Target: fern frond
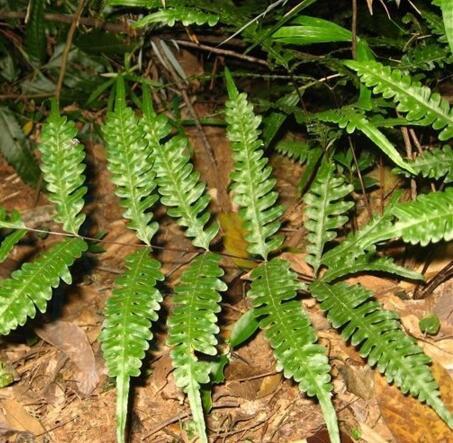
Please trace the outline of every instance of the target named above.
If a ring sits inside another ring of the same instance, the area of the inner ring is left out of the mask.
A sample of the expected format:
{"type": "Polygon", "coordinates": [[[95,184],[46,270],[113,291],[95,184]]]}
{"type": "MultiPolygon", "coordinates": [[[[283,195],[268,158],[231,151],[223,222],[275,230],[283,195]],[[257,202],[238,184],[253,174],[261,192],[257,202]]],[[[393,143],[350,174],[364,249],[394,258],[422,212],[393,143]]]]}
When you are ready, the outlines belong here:
{"type": "Polygon", "coordinates": [[[200,181],[200,174],[193,169],[189,154],[187,137],[181,135],[176,136],[165,142],[161,140],[170,132],[168,121],[163,115],[157,116],[152,107],[149,96],[145,95],[144,100],[144,117],[142,122],[145,137],[148,142],[153,153],[155,174],[161,203],[169,208],[168,214],[177,219],[178,224],[186,228],[185,235],[190,238],[195,246],[208,250],[210,242],[217,235],[219,228],[217,221],[207,225],[210,219],[210,214],[207,210],[210,200],[206,190],[206,185],[200,181]]]}
{"type": "Polygon", "coordinates": [[[125,435],[130,377],[140,376],[140,368],[146,351],[149,347],[148,342],[152,339],[151,324],[158,319],[157,312],[162,301],[162,297],[155,284],[164,278],[160,270],[160,263],[149,256],[149,251],[144,248],[126,257],[126,272],[117,279],[111,296],[108,300],[105,309],[105,318],[102,332],[100,337],[103,354],[108,369],[109,377],[116,377],[117,399],[117,442],[125,442],[125,435]]]}
{"type": "Polygon", "coordinates": [[[299,140],[283,140],[275,145],[275,150],[279,153],[286,156],[291,159],[300,163],[304,163],[307,159],[307,157],[312,149],[314,149],[309,143],[299,140]]]}
{"type": "Polygon", "coordinates": [[[207,252],[192,261],[189,267],[182,274],[180,283],[176,286],[174,296],[174,308],[168,322],[169,330],[168,344],[172,348],[171,355],[175,370],[174,374],[177,386],[181,388],[187,394],[192,413],[193,420],[201,442],[207,442],[204,418],[200,394],[200,385],[209,383],[210,364],[206,361],[199,360],[197,353],[212,356],[217,354],[216,346],[217,342],[216,335],[219,331],[216,314],[220,311],[220,298],[219,291],[224,291],[228,288],[220,279],[224,271],[219,267],[220,256],[211,252],[207,252]]]}
{"type": "Polygon", "coordinates": [[[46,57],[46,45],[45,22],[44,13],[46,4],[45,0],[31,0],[29,4],[30,6],[30,10],[28,16],[28,20],[25,35],[25,45],[27,50],[27,54],[31,56],[36,61],[43,62],[46,57]]]}
{"type": "Polygon", "coordinates": [[[13,272],[10,278],[0,281],[0,334],[5,335],[14,329],[25,324],[28,317],[34,318],[38,309],[41,313],[45,312],[47,304],[52,295],[52,288],[59,286],[61,280],[70,285],[72,279],[68,267],[87,250],[87,244],[81,238],[72,238],[56,244],[34,261],[30,263],[25,263],[22,268],[13,272]]]}
{"type": "Polygon", "coordinates": [[[285,378],[292,378],[298,383],[301,390],[311,396],[316,396],[319,400],[332,442],[340,442],[336,415],[330,399],[332,387],[330,383],[329,365],[325,349],[321,346],[316,344],[317,338],[314,330],[307,315],[302,309],[300,303],[294,300],[301,285],[298,281],[296,274],[289,269],[289,262],[279,259],[274,259],[255,268],[251,274],[252,282],[248,295],[254,307],[255,317],[259,319],[260,328],[265,331],[266,336],[269,340],[278,363],[277,370],[283,370],[285,378]]]}
{"type": "Polygon", "coordinates": [[[239,213],[244,222],[245,228],[247,232],[246,239],[249,243],[248,251],[252,254],[256,254],[266,259],[270,252],[280,247],[283,241],[283,237],[276,234],[280,227],[279,219],[283,212],[282,206],[276,204],[278,197],[277,192],[273,190],[276,182],[275,178],[270,178],[272,171],[262,149],[262,142],[259,138],[260,132],[258,128],[262,119],[254,114],[252,105],[248,102],[246,94],[238,92],[230,73],[226,70],[229,99],[226,103],[225,117],[227,124],[227,136],[232,145],[234,162],[234,170],[231,175],[233,196],[234,202],[241,208],[239,213]]]}
{"type": "MultiPolygon", "coordinates": [[[[1,241],[0,248],[0,263],[6,260],[9,254],[17,243],[24,237],[27,232],[25,229],[12,228],[15,230],[10,233],[1,241]]],[[[0,228],[4,227],[5,224],[14,226],[21,225],[22,223],[20,215],[17,211],[13,211],[9,216],[4,208],[0,207],[0,228]]]]}
{"type": "Polygon", "coordinates": [[[87,189],[83,184],[85,179],[84,173],[85,167],[84,160],[85,156],[83,145],[76,139],[77,131],[75,124],[59,114],[56,102],[52,101],[52,111],[42,129],[39,151],[41,152],[41,168],[46,185],[49,200],[56,205],[56,221],[62,223],[65,231],[76,234],[85,219],[85,215],[80,213],[84,203],[84,199],[87,189]]]}
{"type": "Polygon", "coordinates": [[[395,164],[408,171],[413,172],[409,164],[403,160],[400,154],[384,134],[371,122],[367,119],[363,113],[350,107],[344,107],[339,109],[333,109],[316,114],[314,117],[322,121],[335,123],[341,128],[345,128],[347,133],[351,134],[357,130],[361,131],[366,136],[388,156],[395,164]]]}
{"type": "Polygon", "coordinates": [[[158,11],[146,16],[134,23],[134,27],[139,28],[152,24],[159,24],[173,27],[177,22],[181,22],[185,26],[196,25],[200,26],[206,24],[211,27],[216,25],[219,21],[219,16],[215,14],[204,12],[195,8],[183,7],[176,8],[163,8],[158,11]]]}
{"type": "Polygon", "coordinates": [[[425,150],[421,155],[417,156],[413,162],[411,162],[411,166],[418,175],[421,175],[426,178],[437,179],[443,179],[446,183],[453,182],[453,150],[450,145],[446,145],[442,148],[437,148],[430,150],[425,150]]]}
{"type": "Polygon", "coordinates": [[[158,198],[155,192],[156,182],[153,167],[152,151],[147,142],[141,126],[132,109],[126,106],[124,81],[120,76],[117,81],[115,110],[107,114],[107,119],[102,129],[106,143],[108,158],[108,168],[112,176],[112,180],[115,185],[115,193],[120,199],[121,206],[126,209],[122,216],[129,220],[129,228],[135,230],[139,239],[149,245],[158,228],[158,224],[152,221],[153,215],[148,211],[154,204],[158,198]]]}
{"type": "Polygon", "coordinates": [[[437,67],[443,68],[447,64],[453,63],[453,57],[451,56],[447,47],[435,43],[421,46],[417,46],[408,51],[401,59],[401,62],[398,66],[399,69],[419,70],[431,71],[437,67]]]}
{"type": "Polygon", "coordinates": [[[355,261],[351,262],[347,260],[342,261],[334,267],[330,269],[322,276],[321,280],[328,283],[350,275],[367,271],[368,272],[376,272],[394,274],[400,277],[415,280],[424,280],[423,275],[417,272],[408,269],[395,263],[391,257],[378,257],[371,254],[358,257],[355,261]]]}
{"type": "Polygon", "coordinates": [[[352,184],[346,184],[343,177],[335,176],[335,167],[333,163],[330,159],[325,159],[322,164],[312,185],[309,191],[304,198],[306,206],[304,214],[304,225],[308,232],[307,238],[309,243],[307,247],[308,254],[306,261],[313,267],[315,274],[318,272],[325,244],[335,238],[337,234],[336,230],[340,228],[347,222],[348,218],[345,213],[355,205],[352,201],[345,201],[344,199],[353,189],[352,184]]]}
{"type": "Polygon", "coordinates": [[[408,75],[396,69],[394,70],[375,61],[360,62],[356,61],[349,61],[344,63],[351,69],[357,72],[362,82],[372,89],[375,94],[381,94],[386,98],[392,98],[397,105],[397,111],[405,113],[408,121],[416,123],[420,125],[432,126],[435,130],[441,130],[439,137],[440,140],[447,140],[453,136],[453,111],[446,100],[437,92],[432,92],[429,88],[414,80],[408,75]]]}
{"type": "Polygon", "coordinates": [[[320,303],[333,327],[340,329],[342,337],[358,347],[362,356],[367,358],[369,364],[377,367],[380,372],[384,373],[389,383],[394,382],[404,394],[408,393],[431,406],[449,426],[453,428],[453,417],[440,399],[439,388],[431,373],[428,364],[430,360],[418,346],[414,340],[405,335],[401,329],[397,314],[392,312],[381,309],[377,301],[373,300],[370,292],[359,285],[351,286],[341,283],[331,285],[321,282],[316,282],[311,285],[311,291],[313,295],[320,303]]]}

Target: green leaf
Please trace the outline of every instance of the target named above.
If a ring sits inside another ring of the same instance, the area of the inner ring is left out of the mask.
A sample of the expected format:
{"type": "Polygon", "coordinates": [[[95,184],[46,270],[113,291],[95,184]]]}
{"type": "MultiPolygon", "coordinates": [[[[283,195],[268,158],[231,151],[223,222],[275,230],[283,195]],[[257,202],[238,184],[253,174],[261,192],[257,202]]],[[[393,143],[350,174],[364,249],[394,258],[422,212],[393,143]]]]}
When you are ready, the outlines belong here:
{"type": "Polygon", "coordinates": [[[440,3],[444,25],[445,31],[450,48],[451,53],[453,53],[453,5],[451,0],[441,0],[440,3]]]}
{"type": "Polygon", "coordinates": [[[318,398],[326,423],[331,441],[336,443],[340,442],[338,426],[335,411],[331,402],[330,369],[325,349],[321,346],[316,344],[317,338],[314,330],[307,315],[303,310],[299,302],[294,300],[301,285],[298,281],[296,274],[290,270],[288,261],[279,259],[275,259],[264,263],[253,270],[251,287],[247,295],[251,299],[256,316],[259,320],[260,328],[264,330],[267,338],[271,345],[278,363],[277,370],[282,370],[286,378],[292,378],[299,384],[300,390],[318,398]]]}
{"type": "Polygon", "coordinates": [[[309,243],[307,247],[308,254],[306,260],[314,269],[315,275],[318,272],[325,244],[330,241],[336,238],[337,234],[336,230],[340,228],[347,222],[348,217],[343,215],[355,205],[352,201],[345,201],[344,198],[353,191],[353,186],[350,184],[346,184],[344,178],[335,176],[335,166],[330,158],[325,158],[308,193],[305,195],[304,200],[306,206],[304,214],[304,224],[305,228],[308,232],[307,239],[309,243]]]}
{"type": "Polygon", "coordinates": [[[158,11],[148,15],[139,20],[134,23],[134,27],[141,28],[156,23],[167,26],[173,27],[177,22],[181,22],[185,26],[196,25],[200,26],[202,25],[215,26],[219,20],[219,16],[211,13],[207,13],[192,7],[185,7],[179,6],[176,8],[163,8],[158,11]]]}
{"type": "Polygon", "coordinates": [[[270,178],[272,171],[262,149],[262,142],[259,138],[260,132],[258,128],[262,119],[254,114],[252,105],[248,102],[246,93],[239,93],[230,85],[229,90],[230,97],[226,104],[225,116],[227,123],[227,136],[232,145],[234,164],[234,170],[231,175],[233,198],[235,203],[241,208],[239,213],[244,222],[245,228],[247,232],[246,239],[249,243],[248,251],[252,254],[256,254],[266,259],[269,253],[282,245],[283,237],[276,234],[280,227],[279,219],[283,211],[282,207],[276,204],[278,196],[277,192],[273,190],[276,182],[274,178],[270,178]]]}
{"type": "Polygon", "coordinates": [[[231,332],[228,342],[231,348],[236,348],[242,344],[255,334],[259,327],[259,324],[256,318],[255,312],[252,308],[241,315],[241,316],[235,323],[231,332]]]}
{"type": "Polygon", "coordinates": [[[44,12],[46,3],[45,0],[30,0],[30,7],[26,29],[25,38],[25,44],[27,52],[32,58],[40,62],[44,62],[46,55],[46,44],[45,25],[44,12]]]}
{"type": "MultiPolygon", "coordinates": [[[[6,260],[9,254],[17,243],[24,237],[27,232],[25,229],[17,229],[12,232],[5,237],[2,241],[0,245],[0,263],[6,260]]],[[[19,213],[15,211],[9,216],[7,216],[6,211],[0,207],[0,225],[1,227],[4,223],[13,225],[21,224],[21,218],[19,213]]]]}
{"type": "Polygon", "coordinates": [[[289,26],[283,26],[272,35],[272,38],[278,42],[283,43],[299,45],[307,45],[319,43],[342,42],[347,42],[351,41],[352,35],[350,31],[330,21],[314,17],[301,15],[292,21],[293,25],[289,26]]]}
{"type": "Polygon", "coordinates": [[[280,153],[300,163],[305,163],[310,154],[310,149],[315,149],[308,143],[304,141],[300,140],[283,140],[275,145],[275,150],[280,153]]]}
{"type": "Polygon", "coordinates": [[[47,303],[52,295],[52,288],[58,287],[61,280],[70,285],[72,279],[68,267],[87,250],[87,245],[81,238],[72,238],[53,245],[50,249],[33,262],[24,264],[21,269],[14,271],[10,278],[0,281],[0,334],[5,335],[19,326],[23,326],[28,318],[34,318],[38,309],[42,313],[46,312],[47,303]]]}
{"type": "Polygon", "coordinates": [[[100,337],[103,354],[108,369],[109,377],[116,377],[117,393],[117,442],[124,442],[127,416],[130,378],[139,376],[143,358],[152,338],[151,324],[158,319],[157,311],[161,308],[162,296],[155,287],[158,281],[165,279],[160,271],[160,263],[156,260],[149,257],[149,252],[145,247],[126,257],[126,272],[117,279],[111,296],[106,303],[103,329],[100,337]]]}
{"type": "Polygon", "coordinates": [[[0,107],[0,151],[8,163],[12,165],[23,180],[27,183],[32,185],[36,185],[40,176],[40,171],[36,160],[30,150],[29,144],[14,115],[7,107],[0,107]]]}
{"type": "Polygon", "coordinates": [[[414,340],[405,335],[401,328],[398,317],[394,312],[383,310],[377,302],[373,300],[370,292],[359,285],[351,286],[341,283],[331,285],[321,282],[314,282],[310,288],[313,295],[320,303],[322,310],[326,311],[328,319],[334,328],[341,329],[341,336],[353,345],[358,347],[362,357],[367,358],[369,366],[376,366],[380,372],[385,374],[388,382],[393,383],[400,388],[403,393],[408,393],[431,406],[437,413],[449,426],[453,428],[453,417],[441,400],[438,386],[432,375],[428,364],[430,360],[418,346],[414,340]]]}
{"type": "Polygon", "coordinates": [[[84,171],[86,167],[84,163],[85,153],[83,147],[77,139],[77,130],[75,124],[59,114],[56,103],[54,101],[52,111],[42,129],[40,142],[38,146],[41,153],[41,168],[46,185],[49,200],[56,205],[56,221],[63,224],[64,231],[76,234],[85,219],[85,215],[80,213],[84,205],[84,196],[88,189],[83,185],[85,180],[84,171]]]}
{"type": "Polygon", "coordinates": [[[115,193],[120,199],[121,206],[125,209],[123,216],[129,220],[128,227],[135,230],[139,239],[149,245],[158,228],[157,222],[152,222],[153,215],[149,210],[159,198],[155,193],[156,181],[153,165],[152,149],[147,142],[145,133],[132,109],[126,106],[124,79],[120,76],[117,81],[116,100],[114,111],[108,113],[106,122],[102,129],[106,145],[108,157],[108,168],[112,176],[112,180],[115,185],[115,193]]]}
{"type": "Polygon", "coordinates": [[[439,137],[440,140],[447,140],[453,136],[453,112],[448,103],[439,93],[430,91],[430,89],[399,70],[394,70],[375,61],[360,62],[356,61],[346,61],[345,65],[357,72],[361,81],[371,88],[375,94],[382,94],[385,99],[392,98],[397,105],[397,111],[406,114],[407,122],[415,122],[420,125],[431,126],[436,130],[441,130],[439,137]]]}
{"type": "Polygon", "coordinates": [[[429,314],[431,315],[426,316],[419,321],[419,327],[422,333],[431,335],[435,335],[439,332],[441,325],[440,321],[437,315],[433,314],[429,314]]]}
{"type": "Polygon", "coordinates": [[[220,256],[211,252],[207,252],[192,261],[188,268],[183,273],[179,283],[175,289],[173,298],[174,306],[168,321],[169,332],[168,339],[168,344],[171,348],[171,356],[173,363],[176,385],[182,389],[187,394],[192,413],[192,417],[201,443],[207,443],[205,424],[200,394],[200,385],[208,383],[210,379],[210,364],[200,359],[199,354],[213,356],[217,354],[216,346],[217,342],[216,335],[219,331],[216,314],[220,311],[220,303],[221,297],[218,291],[224,291],[228,288],[220,279],[224,271],[219,267],[220,256]]]}

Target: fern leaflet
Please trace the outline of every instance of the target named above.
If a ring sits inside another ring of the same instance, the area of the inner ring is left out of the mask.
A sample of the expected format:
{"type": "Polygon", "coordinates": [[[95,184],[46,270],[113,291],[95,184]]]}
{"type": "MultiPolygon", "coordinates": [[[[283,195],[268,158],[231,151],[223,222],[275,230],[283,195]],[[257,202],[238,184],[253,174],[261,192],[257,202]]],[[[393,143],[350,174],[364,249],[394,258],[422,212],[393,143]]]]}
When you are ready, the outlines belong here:
{"type": "Polygon", "coordinates": [[[177,385],[187,394],[193,417],[193,421],[201,442],[208,442],[205,432],[205,424],[200,394],[200,385],[204,384],[209,382],[210,365],[207,361],[200,361],[196,353],[212,356],[217,354],[216,346],[217,342],[216,335],[219,331],[216,314],[220,311],[219,303],[221,299],[218,291],[224,291],[228,288],[219,278],[224,274],[219,265],[220,257],[216,254],[207,252],[192,261],[190,265],[182,274],[180,283],[175,287],[173,312],[168,322],[169,332],[168,344],[172,347],[171,356],[173,361],[174,373],[177,385]]]}
{"type": "Polygon", "coordinates": [[[202,25],[206,24],[210,26],[215,26],[219,20],[219,15],[204,12],[194,8],[182,7],[176,8],[163,8],[156,12],[146,16],[134,23],[134,27],[140,28],[152,24],[159,24],[173,27],[177,22],[181,22],[184,26],[197,25],[202,25]]]}
{"type": "Polygon", "coordinates": [[[318,272],[325,244],[335,238],[337,234],[336,230],[344,225],[348,219],[344,214],[355,205],[352,201],[344,201],[344,199],[353,189],[352,184],[346,184],[343,178],[334,176],[334,163],[329,159],[325,159],[322,164],[314,181],[308,193],[305,195],[304,200],[307,206],[304,213],[304,223],[305,227],[309,233],[307,237],[309,244],[307,248],[308,255],[306,261],[313,267],[315,274],[318,272]]]}
{"type": "Polygon", "coordinates": [[[21,269],[14,271],[10,278],[0,281],[0,334],[5,335],[14,329],[25,324],[27,317],[35,318],[37,308],[43,314],[52,294],[52,288],[59,286],[61,280],[70,285],[72,279],[68,268],[78,259],[87,248],[87,244],[81,238],[72,238],[56,244],[33,262],[24,264],[21,269]]]}
{"type": "Polygon", "coordinates": [[[154,168],[159,192],[161,196],[161,203],[169,207],[168,214],[178,220],[178,224],[186,228],[186,236],[193,239],[193,245],[207,250],[212,239],[217,235],[219,227],[216,221],[207,226],[211,215],[206,209],[211,201],[205,191],[206,185],[199,180],[200,176],[193,168],[188,151],[188,139],[184,136],[176,136],[165,142],[161,141],[169,132],[169,126],[165,116],[157,116],[152,107],[149,95],[145,94],[144,101],[144,117],[142,123],[146,140],[148,141],[154,157],[154,168]]]}
{"type": "Polygon", "coordinates": [[[408,75],[396,69],[394,70],[375,61],[360,62],[356,61],[347,61],[345,65],[357,72],[362,82],[373,89],[374,94],[382,94],[384,98],[392,98],[397,104],[397,112],[406,113],[407,121],[427,126],[431,125],[435,130],[441,130],[439,137],[440,140],[447,140],[453,136],[453,111],[446,100],[437,92],[433,93],[429,88],[414,80],[408,75]]]}
{"type": "Polygon", "coordinates": [[[155,181],[155,175],[152,165],[152,152],[145,139],[145,135],[132,109],[126,106],[124,79],[118,76],[116,91],[116,100],[114,112],[110,112],[103,128],[103,132],[108,154],[108,167],[111,173],[113,182],[116,186],[115,193],[120,198],[120,202],[125,210],[123,216],[130,221],[128,226],[135,230],[139,239],[149,245],[158,228],[158,223],[151,222],[153,215],[148,211],[154,204],[158,198],[154,191],[156,186],[155,181]]]}
{"type": "Polygon", "coordinates": [[[332,387],[330,383],[329,365],[325,350],[322,346],[315,344],[317,339],[308,317],[301,307],[299,302],[293,300],[301,286],[295,273],[290,270],[288,262],[280,259],[274,259],[261,265],[251,273],[252,283],[248,295],[252,301],[256,318],[259,318],[260,328],[264,330],[274,351],[275,356],[278,362],[277,370],[283,370],[285,377],[294,379],[299,385],[301,390],[305,392],[310,396],[316,396],[319,400],[329,433],[332,442],[340,442],[336,414],[330,399],[332,387]]]}
{"type": "Polygon", "coordinates": [[[261,122],[261,118],[253,114],[253,107],[247,100],[247,95],[243,93],[239,94],[232,77],[227,69],[226,74],[229,96],[226,106],[227,136],[232,145],[235,168],[231,176],[235,204],[241,207],[240,215],[243,220],[247,232],[246,239],[249,243],[249,252],[267,259],[268,254],[281,246],[284,238],[280,235],[275,235],[280,227],[279,217],[284,213],[282,207],[275,204],[278,197],[277,192],[273,191],[276,181],[271,177],[272,169],[264,155],[258,129],[261,122]]]}
{"type": "Polygon", "coordinates": [[[48,192],[48,197],[56,206],[56,221],[62,223],[65,231],[76,234],[85,219],[85,215],[80,213],[84,203],[83,197],[88,189],[83,185],[85,178],[83,174],[86,166],[83,162],[85,155],[83,147],[76,138],[77,130],[74,123],[59,115],[57,103],[53,100],[51,114],[43,127],[39,147],[41,154],[41,168],[48,192]]]}
{"type": "Polygon", "coordinates": [[[160,263],[149,256],[149,252],[145,247],[126,257],[126,272],[117,279],[111,296],[107,302],[105,310],[105,319],[101,336],[102,349],[110,377],[116,377],[117,399],[117,442],[125,442],[126,419],[130,377],[135,377],[140,375],[141,362],[149,346],[148,341],[152,339],[151,323],[157,320],[157,312],[160,308],[162,297],[159,291],[155,288],[157,282],[164,278],[160,271],[160,263]]]}
{"type": "Polygon", "coordinates": [[[25,36],[25,45],[28,53],[35,61],[44,62],[46,55],[46,45],[45,22],[44,13],[46,4],[45,0],[30,0],[30,8],[27,26],[25,36]]]}
{"type": "MultiPolygon", "coordinates": [[[[25,229],[14,229],[14,231],[10,233],[1,241],[0,248],[0,263],[6,260],[9,254],[17,243],[24,237],[27,232],[25,229]]],[[[20,214],[16,211],[14,211],[8,216],[4,208],[0,207],[0,228],[6,224],[14,226],[22,224],[20,214]]]]}
{"type": "Polygon", "coordinates": [[[432,375],[428,365],[430,360],[417,345],[415,341],[405,335],[401,329],[397,314],[381,309],[380,305],[373,299],[371,293],[359,285],[349,286],[342,283],[331,285],[321,282],[316,282],[311,285],[311,292],[321,305],[333,327],[342,329],[342,337],[346,340],[350,340],[353,345],[359,347],[361,355],[366,358],[371,366],[377,365],[378,370],[385,375],[389,383],[394,382],[404,393],[408,393],[431,406],[449,426],[453,428],[453,417],[441,401],[438,387],[432,375]]]}

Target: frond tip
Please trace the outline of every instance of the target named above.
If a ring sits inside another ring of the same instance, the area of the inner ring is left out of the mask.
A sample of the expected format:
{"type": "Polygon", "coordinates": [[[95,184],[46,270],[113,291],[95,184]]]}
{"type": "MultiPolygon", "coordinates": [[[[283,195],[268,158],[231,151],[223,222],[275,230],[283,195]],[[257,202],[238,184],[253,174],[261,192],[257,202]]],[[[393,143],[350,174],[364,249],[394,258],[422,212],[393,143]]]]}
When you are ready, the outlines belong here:
{"type": "Polygon", "coordinates": [[[310,396],[316,396],[319,400],[332,442],[339,442],[339,434],[335,411],[330,400],[332,387],[330,383],[329,365],[325,349],[321,346],[316,344],[317,338],[307,315],[302,309],[300,303],[294,300],[301,285],[298,281],[296,274],[289,269],[289,265],[287,261],[276,258],[261,265],[251,273],[252,283],[248,296],[252,301],[255,317],[259,319],[259,327],[265,331],[266,336],[269,340],[278,363],[277,370],[283,370],[285,377],[292,378],[299,384],[301,391],[305,392],[310,396]]]}
{"type": "Polygon", "coordinates": [[[244,222],[247,233],[246,238],[250,245],[249,252],[267,259],[269,253],[280,247],[283,241],[283,237],[277,233],[281,224],[279,219],[283,212],[282,207],[276,203],[279,195],[274,190],[276,180],[271,178],[272,170],[262,149],[262,142],[259,138],[261,118],[254,114],[252,105],[248,102],[246,94],[238,92],[229,71],[226,71],[227,84],[229,93],[229,99],[226,104],[227,135],[232,145],[235,168],[231,175],[232,184],[231,188],[234,194],[234,201],[241,208],[239,213],[244,222]]]}
{"type": "Polygon", "coordinates": [[[53,109],[42,129],[39,151],[41,152],[41,168],[46,185],[49,200],[56,205],[56,221],[62,223],[65,231],[76,235],[86,216],[80,212],[84,204],[83,198],[88,189],[83,185],[85,179],[84,175],[85,165],[83,161],[85,157],[83,146],[77,139],[77,129],[74,123],[59,114],[56,103],[52,104],[53,109]]]}
{"type": "Polygon", "coordinates": [[[46,312],[47,303],[52,295],[52,288],[58,287],[61,280],[70,285],[72,279],[69,268],[82,254],[87,248],[87,244],[79,237],[65,240],[54,245],[37,259],[33,262],[24,264],[21,269],[14,271],[10,278],[0,281],[0,334],[5,335],[14,329],[25,324],[27,318],[34,318],[38,309],[42,313],[46,312]]]}
{"type": "Polygon", "coordinates": [[[126,425],[127,409],[130,377],[135,377],[139,375],[142,362],[152,336],[151,323],[157,320],[162,298],[161,294],[156,288],[156,283],[164,278],[160,270],[160,264],[157,260],[150,258],[148,249],[142,249],[126,257],[126,272],[117,279],[111,296],[107,302],[105,310],[105,319],[101,336],[102,349],[109,375],[116,378],[117,392],[117,428],[118,442],[124,441],[124,437],[126,425]]]}
{"type": "Polygon", "coordinates": [[[331,285],[321,282],[314,282],[310,288],[313,295],[321,304],[321,308],[327,313],[328,319],[334,327],[342,330],[341,335],[346,340],[350,340],[353,346],[359,346],[360,354],[368,359],[368,363],[372,366],[376,365],[378,370],[385,375],[389,383],[393,382],[400,388],[403,393],[408,393],[431,406],[449,426],[453,428],[453,417],[440,399],[439,388],[431,373],[428,364],[430,360],[418,346],[414,340],[405,335],[400,326],[397,314],[393,312],[381,309],[379,303],[373,299],[371,293],[359,285],[351,286],[341,283],[331,285]]]}
{"type": "Polygon", "coordinates": [[[196,353],[212,356],[217,354],[216,346],[217,342],[216,335],[219,331],[216,314],[220,311],[220,304],[221,297],[218,291],[224,291],[228,288],[219,278],[224,274],[219,265],[220,258],[217,254],[206,252],[194,260],[181,276],[181,280],[175,289],[174,300],[174,308],[168,321],[169,331],[168,345],[172,348],[171,355],[175,370],[174,374],[177,386],[181,388],[188,396],[194,422],[200,441],[207,442],[203,412],[200,394],[200,385],[204,384],[209,382],[210,367],[208,362],[200,360],[196,353]]]}

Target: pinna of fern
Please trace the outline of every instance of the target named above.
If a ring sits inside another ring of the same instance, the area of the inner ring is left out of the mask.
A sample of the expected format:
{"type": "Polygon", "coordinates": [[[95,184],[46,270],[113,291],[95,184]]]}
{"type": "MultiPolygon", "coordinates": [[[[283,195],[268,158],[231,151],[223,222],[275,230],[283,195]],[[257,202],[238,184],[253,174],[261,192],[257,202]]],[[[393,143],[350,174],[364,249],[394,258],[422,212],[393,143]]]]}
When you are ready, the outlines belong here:
{"type": "Polygon", "coordinates": [[[184,135],[170,136],[171,128],[167,119],[163,114],[157,115],[153,108],[150,93],[145,87],[143,105],[144,115],[141,123],[147,140],[152,150],[158,188],[162,204],[168,207],[168,214],[176,219],[180,225],[187,228],[185,232],[194,245],[205,250],[200,256],[193,260],[184,272],[174,290],[174,304],[168,320],[168,343],[171,348],[171,355],[176,383],[187,396],[191,410],[193,426],[201,442],[207,442],[206,428],[200,392],[202,385],[210,382],[210,366],[204,357],[217,355],[217,314],[220,310],[220,292],[226,290],[226,285],[219,279],[223,274],[219,256],[209,251],[210,243],[219,230],[217,222],[209,223],[211,216],[207,207],[210,200],[205,190],[206,186],[200,180],[199,173],[194,171],[187,149],[187,140],[184,135]]]}
{"type": "Polygon", "coordinates": [[[234,161],[234,170],[231,177],[235,201],[240,208],[240,215],[249,231],[248,239],[250,252],[266,260],[251,273],[252,285],[247,295],[251,300],[261,329],[263,329],[272,347],[278,363],[278,369],[283,370],[286,377],[293,378],[299,385],[300,389],[310,395],[318,398],[326,423],[331,441],[335,443],[339,443],[340,439],[336,415],[331,400],[331,389],[329,369],[325,348],[315,344],[316,335],[307,315],[295,299],[298,291],[301,287],[295,274],[290,269],[287,261],[275,258],[269,261],[267,256],[281,246],[283,238],[273,236],[279,228],[282,209],[276,202],[278,195],[273,189],[275,185],[275,179],[270,178],[272,171],[262,151],[258,128],[260,121],[254,114],[245,94],[240,94],[230,73],[226,70],[226,80],[230,99],[226,104],[227,134],[232,144],[234,161]]]}

